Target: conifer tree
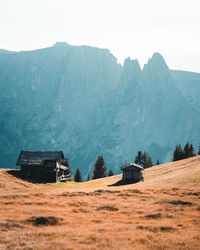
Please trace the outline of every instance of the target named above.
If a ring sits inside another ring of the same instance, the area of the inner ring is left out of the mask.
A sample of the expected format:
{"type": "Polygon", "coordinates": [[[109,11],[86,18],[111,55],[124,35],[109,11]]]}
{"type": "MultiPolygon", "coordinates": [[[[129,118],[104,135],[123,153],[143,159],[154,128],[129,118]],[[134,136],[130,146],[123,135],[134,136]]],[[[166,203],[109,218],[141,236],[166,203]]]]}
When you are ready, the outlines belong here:
{"type": "Polygon", "coordinates": [[[143,166],[144,168],[148,168],[153,166],[151,158],[145,151],[143,155],[143,159],[144,163],[143,161],[143,166]]]}
{"type": "Polygon", "coordinates": [[[98,158],[95,164],[92,175],[92,179],[96,179],[106,177],[106,168],[103,156],[98,156],[98,158]]]}
{"type": "Polygon", "coordinates": [[[185,155],[184,151],[183,151],[181,146],[179,143],[178,146],[177,144],[173,154],[173,161],[175,161],[179,160],[184,159],[185,155]]]}
{"type": "Polygon", "coordinates": [[[74,177],[74,181],[77,182],[83,182],[80,170],[79,169],[78,167],[74,177]]]}
{"type": "Polygon", "coordinates": [[[143,153],[142,166],[145,168],[146,167],[148,159],[147,157],[147,153],[145,152],[143,153]]]}
{"type": "Polygon", "coordinates": [[[190,144],[190,155],[189,153],[190,157],[196,156],[196,153],[192,144],[190,144]]]}
{"type": "Polygon", "coordinates": [[[136,156],[134,161],[136,161],[134,162],[144,167],[145,168],[147,168],[153,166],[151,158],[146,152],[143,153],[142,151],[138,151],[138,154],[136,156]]]}
{"type": "Polygon", "coordinates": [[[195,152],[192,144],[189,144],[189,142],[187,142],[184,148],[184,158],[188,158],[196,155],[196,153],[195,152]]]}
{"type": "Polygon", "coordinates": [[[113,176],[114,174],[112,170],[109,170],[108,175],[109,176],[113,176]]]}
{"type": "Polygon", "coordinates": [[[143,155],[142,151],[138,151],[138,152],[135,158],[134,162],[137,164],[142,165],[143,163],[143,155]]]}
{"type": "Polygon", "coordinates": [[[184,158],[188,158],[190,153],[190,145],[188,141],[184,147],[184,158]]]}

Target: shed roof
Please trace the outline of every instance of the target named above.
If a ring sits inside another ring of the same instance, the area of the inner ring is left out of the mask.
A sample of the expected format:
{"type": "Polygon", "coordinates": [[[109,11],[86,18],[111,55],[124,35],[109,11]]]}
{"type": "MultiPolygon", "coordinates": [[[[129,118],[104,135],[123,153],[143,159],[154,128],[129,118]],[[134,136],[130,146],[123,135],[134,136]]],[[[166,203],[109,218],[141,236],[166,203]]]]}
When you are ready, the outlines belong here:
{"type": "Polygon", "coordinates": [[[121,165],[121,170],[123,170],[133,167],[137,168],[141,170],[145,170],[144,169],[143,167],[139,165],[134,162],[130,162],[132,163],[128,163],[122,166],[121,165]]]}
{"type": "Polygon", "coordinates": [[[64,155],[62,151],[21,151],[18,158],[16,165],[22,165],[29,164],[38,165],[42,164],[44,160],[52,160],[59,161],[62,159],[64,159],[64,155]]]}

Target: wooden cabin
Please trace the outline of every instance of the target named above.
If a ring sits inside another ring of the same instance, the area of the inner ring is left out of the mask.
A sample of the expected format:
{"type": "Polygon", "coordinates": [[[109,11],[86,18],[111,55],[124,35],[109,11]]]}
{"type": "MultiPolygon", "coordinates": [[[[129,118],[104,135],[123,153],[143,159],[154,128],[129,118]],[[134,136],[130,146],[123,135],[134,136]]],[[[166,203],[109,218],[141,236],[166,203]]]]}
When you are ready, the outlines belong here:
{"type": "Polygon", "coordinates": [[[31,179],[35,179],[41,181],[51,182],[66,181],[71,179],[71,173],[68,167],[65,166],[61,164],[64,159],[64,155],[62,151],[21,151],[18,158],[16,165],[21,167],[21,171],[23,175],[31,179]]]}
{"type": "Polygon", "coordinates": [[[125,165],[121,167],[121,169],[123,172],[123,174],[122,181],[129,182],[137,182],[143,179],[142,170],[144,170],[144,168],[143,167],[139,165],[134,162],[126,164],[125,165]]]}

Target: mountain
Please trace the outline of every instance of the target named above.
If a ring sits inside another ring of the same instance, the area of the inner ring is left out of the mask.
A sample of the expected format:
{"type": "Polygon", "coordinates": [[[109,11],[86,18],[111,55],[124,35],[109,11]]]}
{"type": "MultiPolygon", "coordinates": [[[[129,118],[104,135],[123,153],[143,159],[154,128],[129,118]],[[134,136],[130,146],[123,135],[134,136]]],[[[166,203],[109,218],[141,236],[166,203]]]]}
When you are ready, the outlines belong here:
{"type": "Polygon", "coordinates": [[[155,53],[142,70],[137,60],[126,59],[123,66],[117,63],[117,59],[106,49],[102,49],[86,46],[72,46],[67,43],[58,42],[53,47],[31,51],[0,53],[0,103],[1,107],[0,126],[0,151],[1,167],[7,167],[14,168],[16,160],[20,150],[63,150],[65,155],[70,160],[73,172],[78,166],[85,178],[91,172],[98,155],[102,154],[109,169],[113,169],[116,174],[124,160],[132,161],[138,150],[145,150],[152,155],[154,163],[158,157],[161,163],[170,160],[176,143],[184,143],[188,140],[193,143],[196,148],[200,143],[200,105],[199,98],[200,74],[188,72],[170,70],[164,59],[159,53],[155,53]]]}
{"type": "MultiPolygon", "coordinates": [[[[126,73],[126,78],[131,77],[131,88],[130,86],[124,91],[122,86],[120,93],[122,93],[120,99],[119,111],[116,117],[116,122],[120,127],[119,135],[123,138],[119,149],[124,152],[121,154],[130,160],[131,152],[137,148],[137,150],[142,149],[147,151],[152,155],[154,162],[158,157],[163,163],[172,159],[172,150],[177,143],[184,143],[188,140],[194,143],[197,148],[199,141],[199,131],[198,127],[200,123],[199,114],[198,110],[195,111],[190,101],[184,96],[180,90],[179,85],[174,76],[172,71],[168,67],[160,54],[155,53],[145,66],[140,74],[137,70],[134,76],[133,73],[133,69],[126,73]]],[[[131,65],[137,65],[134,60],[131,65]]],[[[124,82],[124,77],[122,77],[120,81],[124,82]]],[[[200,84],[200,74],[198,74],[199,78],[199,86],[200,84]]],[[[125,60],[124,69],[126,65],[126,61],[125,60]]]]}

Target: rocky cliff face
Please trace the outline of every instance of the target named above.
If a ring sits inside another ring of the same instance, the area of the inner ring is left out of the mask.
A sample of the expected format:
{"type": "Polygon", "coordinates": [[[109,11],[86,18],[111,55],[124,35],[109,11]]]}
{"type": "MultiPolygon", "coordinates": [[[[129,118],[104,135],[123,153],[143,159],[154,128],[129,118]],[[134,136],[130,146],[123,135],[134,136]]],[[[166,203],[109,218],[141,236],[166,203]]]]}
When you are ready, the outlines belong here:
{"type": "Polygon", "coordinates": [[[112,168],[115,173],[119,172],[119,166],[126,160],[132,160],[139,149],[146,150],[153,156],[154,162],[158,157],[161,162],[170,160],[172,151],[176,143],[184,143],[188,140],[196,146],[200,143],[199,99],[197,94],[200,88],[200,74],[195,74],[179,71],[171,71],[160,54],[155,53],[141,71],[138,61],[127,58],[122,67],[108,50],[82,46],[77,47],[64,43],[56,43],[53,47],[27,52],[0,53],[0,103],[1,107],[0,126],[0,151],[1,167],[15,167],[15,161],[20,150],[63,150],[65,154],[70,160],[73,170],[79,167],[85,177],[92,168],[99,154],[104,156],[108,168],[112,168]]]}
{"type": "MultiPolygon", "coordinates": [[[[133,150],[133,147],[139,149],[143,149],[150,153],[154,161],[158,158],[165,162],[172,159],[172,151],[176,143],[184,143],[188,140],[194,143],[197,148],[199,141],[199,134],[198,125],[200,121],[199,116],[199,112],[192,107],[192,103],[182,93],[180,85],[175,78],[173,73],[166,64],[162,56],[157,53],[155,53],[145,66],[138,79],[138,74],[135,74],[135,78],[132,76],[134,89],[128,88],[125,94],[120,97],[120,110],[117,114],[116,122],[118,123],[121,128],[119,133],[123,138],[120,148],[123,149],[123,156],[128,158],[133,150]]],[[[198,83],[194,87],[191,83],[191,95],[195,96],[195,88],[200,85],[200,74],[198,74],[198,83]]],[[[126,74],[132,75],[133,70],[132,71],[126,74]]]]}

